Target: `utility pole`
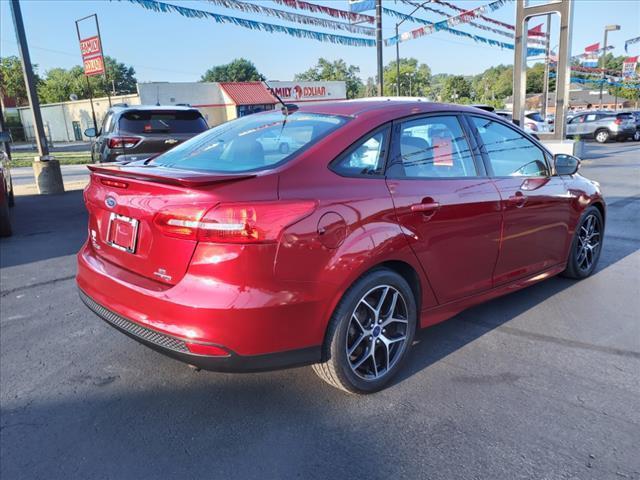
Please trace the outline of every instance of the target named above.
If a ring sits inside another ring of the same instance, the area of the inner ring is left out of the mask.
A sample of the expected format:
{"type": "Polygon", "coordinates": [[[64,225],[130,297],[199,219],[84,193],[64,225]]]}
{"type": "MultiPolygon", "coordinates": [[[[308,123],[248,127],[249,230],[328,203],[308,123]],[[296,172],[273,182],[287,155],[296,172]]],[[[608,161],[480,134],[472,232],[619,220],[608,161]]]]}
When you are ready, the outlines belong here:
{"type": "Polygon", "coordinates": [[[378,96],[383,96],[383,56],[382,25],[382,0],[376,0],[376,36],[377,58],[378,83],[377,87],[378,91],[378,96]]]}
{"type": "Polygon", "coordinates": [[[38,156],[34,158],[33,169],[39,193],[43,194],[58,193],[64,192],[64,188],[59,163],[49,155],[49,150],[42,119],[39,101],[37,94],[35,81],[27,43],[19,0],[11,0],[11,9],[15,31],[18,42],[18,48],[21,59],[28,100],[32,111],[38,156]]]}
{"type": "Polygon", "coordinates": [[[620,25],[606,25],[604,31],[604,40],[603,49],[601,57],[601,79],[599,95],[599,108],[602,109],[603,107],[603,91],[605,79],[605,67],[607,46],[608,34],[609,31],[616,31],[621,29],[620,25]]]}

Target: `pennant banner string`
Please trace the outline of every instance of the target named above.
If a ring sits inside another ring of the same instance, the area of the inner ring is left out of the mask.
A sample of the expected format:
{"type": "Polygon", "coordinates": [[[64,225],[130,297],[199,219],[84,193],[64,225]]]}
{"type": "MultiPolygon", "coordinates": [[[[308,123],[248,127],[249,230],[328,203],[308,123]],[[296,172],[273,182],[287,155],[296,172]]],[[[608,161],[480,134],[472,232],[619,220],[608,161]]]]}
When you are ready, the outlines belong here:
{"type": "Polygon", "coordinates": [[[308,25],[312,25],[325,28],[348,31],[353,33],[371,36],[375,36],[375,28],[339,22],[331,20],[293,13],[260,5],[245,2],[236,0],[208,0],[208,2],[221,7],[238,10],[245,12],[261,14],[276,17],[281,20],[308,25]]]}
{"type": "Polygon", "coordinates": [[[185,17],[190,18],[211,19],[218,23],[230,24],[254,30],[259,30],[271,33],[284,33],[299,38],[304,38],[348,46],[371,47],[375,47],[375,40],[371,39],[332,34],[297,28],[278,25],[219,14],[211,12],[175,5],[155,0],[111,0],[114,1],[126,1],[140,6],[151,11],[167,13],[177,13],[185,17]]]}
{"type": "MultiPolygon", "coordinates": [[[[472,34],[449,27],[446,20],[441,22],[434,23],[423,19],[418,19],[393,10],[388,9],[383,7],[383,12],[401,19],[408,17],[408,19],[415,19],[426,26],[421,27],[402,34],[397,37],[392,37],[385,40],[385,45],[390,46],[394,45],[398,42],[402,42],[428,35],[437,30],[442,30],[455,35],[472,39],[477,42],[512,50],[515,48],[513,44],[495,40],[472,34]]],[[[538,48],[528,48],[527,54],[530,56],[544,54],[546,50],[538,48]]]]}
{"type": "MultiPolygon", "coordinates": [[[[601,80],[586,79],[578,77],[571,77],[569,82],[583,84],[587,83],[598,84],[603,84],[609,86],[616,87],[620,87],[634,89],[640,89],[640,84],[632,83],[615,82],[599,79],[601,80]]],[[[549,74],[550,78],[555,78],[556,74],[552,72],[549,74]]]]}
{"type": "MultiPolygon", "coordinates": [[[[511,39],[515,39],[515,33],[510,31],[505,31],[471,21],[470,17],[466,23],[476,28],[494,33],[511,39]]],[[[386,11],[387,14],[399,18],[412,21],[416,23],[429,24],[433,23],[417,17],[410,16],[393,10],[387,9],[383,7],[383,11],[386,11]]],[[[436,9],[407,0],[402,0],[402,2],[408,5],[416,7],[421,7],[423,10],[435,13],[448,19],[451,18],[449,14],[441,10],[436,9]]],[[[545,40],[538,38],[529,38],[529,43],[543,45],[545,44],[545,40]]],[[[530,35],[538,36],[541,34],[533,30],[528,31],[530,35]]],[[[543,31],[541,35],[545,35],[543,31]]]]}
{"type": "Polygon", "coordinates": [[[313,13],[322,13],[337,18],[346,19],[355,22],[366,22],[371,24],[375,23],[375,18],[372,16],[334,8],[315,4],[300,0],[271,0],[275,3],[286,6],[290,8],[309,11],[313,13]]]}

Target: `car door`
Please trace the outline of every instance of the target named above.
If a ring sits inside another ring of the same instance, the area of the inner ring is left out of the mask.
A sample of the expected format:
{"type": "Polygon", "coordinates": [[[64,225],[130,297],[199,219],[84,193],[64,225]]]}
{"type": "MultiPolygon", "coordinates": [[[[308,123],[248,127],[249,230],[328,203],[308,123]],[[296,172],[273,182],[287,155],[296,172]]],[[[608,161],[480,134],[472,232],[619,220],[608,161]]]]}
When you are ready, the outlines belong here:
{"type": "Polygon", "coordinates": [[[548,155],[540,146],[516,129],[494,118],[475,116],[470,116],[470,126],[477,136],[487,172],[496,186],[502,199],[503,225],[499,255],[494,274],[494,284],[498,285],[539,272],[564,262],[568,250],[571,195],[561,177],[552,175],[548,155]]]}
{"type": "Polygon", "coordinates": [[[585,117],[584,115],[577,115],[571,119],[567,122],[566,133],[567,136],[572,136],[579,135],[582,133],[580,129],[583,124],[585,117]]]}
{"type": "Polygon", "coordinates": [[[411,247],[419,260],[440,303],[446,303],[491,288],[493,270],[497,259],[501,224],[500,197],[493,183],[485,176],[481,160],[474,152],[475,141],[466,134],[459,117],[454,114],[425,116],[396,122],[394,126],[392,153],[386,174],[388,187],[393,199],[398,220],[406,234],[411,247]]]}

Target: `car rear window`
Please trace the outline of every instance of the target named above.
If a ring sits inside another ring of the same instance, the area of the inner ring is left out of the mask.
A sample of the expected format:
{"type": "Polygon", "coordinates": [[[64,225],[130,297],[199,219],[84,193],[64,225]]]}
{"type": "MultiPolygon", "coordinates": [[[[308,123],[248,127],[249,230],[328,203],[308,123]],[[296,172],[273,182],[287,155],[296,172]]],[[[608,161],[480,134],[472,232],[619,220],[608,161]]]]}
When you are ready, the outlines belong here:
{"type": "Polygon", "coordinates": [[[182,133],[201,133],[208,129],[206,121],[198,111],[171,111],[173,110],[161,111],[155,110],[151,111],[137,110],[133,110],[124,113],[119,120],[119,128],[122,132],[139,134],[160,133],[169,133],[173,134],[182,133]]]}
{"type": "Polygon", "coordinates": [[[268,113],[249,115],[220,125],[191,139],[154,159],[153,164],[169,167],[212,172],[242,172],[263,170],[285,162],[291,158],[298,152],[310,146],[345,123],[347,119],[341,116],[300,112],[295,112],[287,116],[278,111],[273,111],[268,113]]]}
{"type": "Polygon", "coordinates": [[[630,113],[620,113],[622,114],[617,114],[617,118],[619,118],[623,120],[635,120],[635,117],[630,113]]]}
{"type": "Polygon", "coordinates": [[[544,122],[544,120],[539,113],[535,112],[536,113],[531,113],[526,115],[526,117],[536,122],[544,122]]]}

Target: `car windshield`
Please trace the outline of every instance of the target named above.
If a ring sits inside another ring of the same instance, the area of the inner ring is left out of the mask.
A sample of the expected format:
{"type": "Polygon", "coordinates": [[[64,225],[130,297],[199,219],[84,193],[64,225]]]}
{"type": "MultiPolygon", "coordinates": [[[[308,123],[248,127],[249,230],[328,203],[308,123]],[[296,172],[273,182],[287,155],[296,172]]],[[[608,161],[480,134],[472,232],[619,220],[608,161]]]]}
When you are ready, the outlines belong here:
{"type": "Polygon", "coordinates": [[[203,132],[207,130],[208,126],[201,114],[197,110],[175,111],[170,110],[164,111],[156,111],[133,110],[124,113],[119,121],[119,128],[122,132],[138,134],[153,133],[190,133],[195,134],[203,132]]]}
{"type": "Polygon", "coordinates": [[[284,162],[291,158],[302,149],[310,146],[346,122],[345,117],[331,115],[295,112],[285,117],[280,111],[247,116],[218,126],[155,158],[153,164],[176,168],[217,172],[242,172],[262,170],[284,162]]]}

